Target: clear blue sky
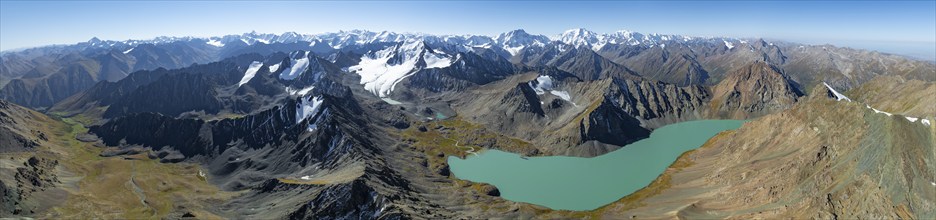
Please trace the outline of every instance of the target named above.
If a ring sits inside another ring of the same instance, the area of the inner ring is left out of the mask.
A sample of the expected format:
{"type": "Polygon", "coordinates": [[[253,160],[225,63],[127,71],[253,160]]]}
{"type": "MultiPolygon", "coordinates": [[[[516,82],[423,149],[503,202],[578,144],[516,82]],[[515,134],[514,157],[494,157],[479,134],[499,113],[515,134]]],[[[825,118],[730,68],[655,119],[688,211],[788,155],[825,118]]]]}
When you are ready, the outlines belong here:
{"type": "Polygon", "coordinates": [[[315,33],[354,29],[382,30],[439,34],[494,34],[520,28],[536,34],[554,35],[571,28],[581,27],[598,32],[611,32],[624,29],[645,33],[660,33],[702,36],[760,37],[816,44],[825,43],[894,52],[900,48],[936,58],[936,0],[907,2],[841,1],[817,2],[792,1],[780,2],[743,2],[739,1],[695,2],[666,1],[662,2],[564,2],[560,1],[538,2],[523,1],[515,2],[486,1],[464,2],[432,2],[418,1],[396,2],[319,2],[292,1],[272,2],[238,1],[230,2],[214,1],[192,2],[183,1],[143,2],[105,1],[85,2],[63,1],[0,1],[0,50],[85,41],[93,37],[110,40],[149,39],[158,36],[212,36],[249,32],[280,33],[288,31],[315,33]]]}

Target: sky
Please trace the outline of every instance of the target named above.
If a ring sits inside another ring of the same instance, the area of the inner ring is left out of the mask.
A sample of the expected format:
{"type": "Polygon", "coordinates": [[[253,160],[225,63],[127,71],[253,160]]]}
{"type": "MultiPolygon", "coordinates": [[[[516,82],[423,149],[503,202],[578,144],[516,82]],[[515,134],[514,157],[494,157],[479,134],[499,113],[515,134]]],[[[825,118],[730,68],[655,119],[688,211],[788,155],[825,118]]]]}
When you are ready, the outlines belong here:
{"type": "Polygon", "coordinates": [[[54,44],[69,44],[86,41],[93,37],[108,40],[149,39],[159,36],[190,36],[203,37],[250,32],[277,33],[292,31],[311,34],[356,29],[437,34],[470,34],[493,35],[521,28],[530,33],[552,36],[573,28],[584,28],[601,33],[627,30],[645,33],[677,34],[694,36],[755,37],[812,44],[831,44],[908,55],[936,61],[936,1],[830,1],[818,2],[796,1],[590,1],[406,1],[398,2],[378,1],[147,1],[4,1],[0,2],[0,51],[54,44]]]}

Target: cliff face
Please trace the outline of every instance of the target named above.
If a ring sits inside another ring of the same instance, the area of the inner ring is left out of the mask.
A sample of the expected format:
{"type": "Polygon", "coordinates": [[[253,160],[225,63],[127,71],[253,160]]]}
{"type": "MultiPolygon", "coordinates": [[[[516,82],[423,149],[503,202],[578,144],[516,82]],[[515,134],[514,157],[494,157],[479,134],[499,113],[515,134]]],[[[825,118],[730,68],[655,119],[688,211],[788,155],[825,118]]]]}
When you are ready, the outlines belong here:
{"type": "Polygon", "coordinates": [[[655,81],[644,81],[624,80],[614,79],[606,92],[604,97],[629,114],[634,117],[645,121],[645,126],[655,127],[663,123],[658,122],[671,122],[679,120],[683,118],[698,118],[700,114],[699,112],[708,101],[710,94],[704,87],[693,85],[682,87],[655,81]]]}
{"type": "Polygon", "coordinates": [[[712,88],[711,110],[710,114],[718,118],[724,118],[743,119],[760,116],[788,108],[794,104],[803,93],[795,88],[790,80],[776,67],[763,62],[755,62],[729,73],[725,79],[712,88]]]}
{"type": "Polygon", "coordinates": [[[685,218],[847,218],[915,218],[928,219],[936,216],[936,209],[932,205],[936,200],[936,180],[932,164],[936,163],[936,152],[934,146],[934,126],[917,121],[909,121],[902,116],[877,113],[860,102],[836,101],[825,96],[826,89],[821,85],[812,91],[813,95],[785,111],[765,116],[747,123],[737,130],[722,133],[711,139],[702,147],[683,156],[655,182],[646,188],[594,212],[608,217],[631,216],[667,216],[685,218]]]}

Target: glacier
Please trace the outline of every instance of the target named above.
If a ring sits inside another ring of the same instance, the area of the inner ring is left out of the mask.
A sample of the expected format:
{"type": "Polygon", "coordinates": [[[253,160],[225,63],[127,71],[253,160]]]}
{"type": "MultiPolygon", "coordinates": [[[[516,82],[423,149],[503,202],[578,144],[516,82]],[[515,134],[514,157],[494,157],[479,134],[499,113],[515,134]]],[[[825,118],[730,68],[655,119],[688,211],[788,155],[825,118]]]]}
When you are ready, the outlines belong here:
{"type": "Polygon", "coordinates": [[[448,67],[455,61],[451,56],[443,52],[437,52],[427,47],[424,42],[416,41],[391,47],[369,54],[365,54],[357,65],[348,67],[348,70],[361,76],[360,84],[363,84],[366,90],[375,94],[382,98],[388,97],[396,85],[404,79],[421,69],[440,68],[448,67]],[[419,61],[423,61],[424,67],[419,66],[419,61]],[[401,59],[401,61],[393,62],[397,59],[401,59]]]}

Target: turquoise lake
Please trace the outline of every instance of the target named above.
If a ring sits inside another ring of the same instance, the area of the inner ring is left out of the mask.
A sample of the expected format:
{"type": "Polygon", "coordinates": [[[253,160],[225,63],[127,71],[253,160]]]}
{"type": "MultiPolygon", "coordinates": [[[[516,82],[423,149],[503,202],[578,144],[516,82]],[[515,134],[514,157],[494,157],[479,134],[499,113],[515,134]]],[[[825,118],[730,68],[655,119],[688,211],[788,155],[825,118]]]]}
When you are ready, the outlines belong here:
{"type": "Polygon", "coordinates": [[[702,120],[672,124],[654,130],[648,138],[638,141],[606,154],[591,158],[556,156],[522,158],[520,155],[496,150],[485,150],[476,156],[472,155],[464,159],[452,156],[448,158],[450,169],[457,178],[467,180],[492,184],[500,190],[502,197],[509,200],[540,205],[553,209],[564,210],[591,210],[613,202],[646,186],[655,179],[684,152],[697,148],[719,132],[738,128],[743,124],[744,120],[702,120]]]}

